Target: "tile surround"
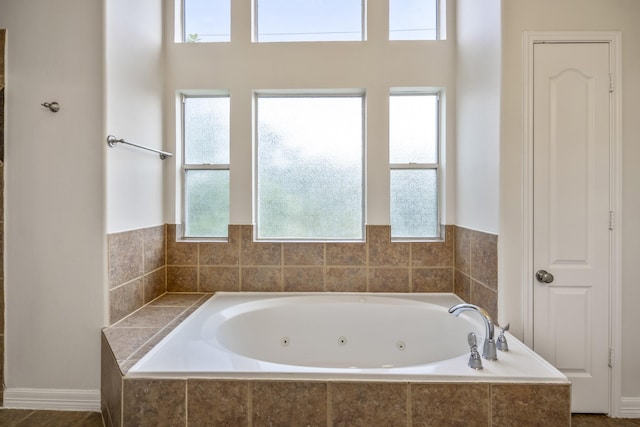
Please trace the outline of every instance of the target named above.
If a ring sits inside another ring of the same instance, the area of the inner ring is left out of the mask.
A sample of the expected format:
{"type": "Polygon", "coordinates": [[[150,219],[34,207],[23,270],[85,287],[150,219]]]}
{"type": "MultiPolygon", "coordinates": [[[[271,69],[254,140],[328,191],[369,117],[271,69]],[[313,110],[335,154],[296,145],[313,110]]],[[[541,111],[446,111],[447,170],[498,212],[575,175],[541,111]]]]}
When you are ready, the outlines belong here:
{"type": "MultiPolygon", "coordinates": [[[[367,426],[374,425],[397,426],[512,426],[517,425],[570,426],[570,384],[535,384],[411,382],[404,381],[362,382],[331,380],[302,381],[298,380],[245,380],[202,378],[176,378],[166,379],[134,378],[126,377],[127,364],[119,364],[112,350],[114,335],[107,333],[112,329],[123,331],[128,328],[116,327],[106,329],[103,337],[102,376],[103,416],[107,426],[193,426],[216,425],[251,426],[284,425],[333,426],[367,426]]],[[[179,294],[168,298],[179,299],[179,294]]]]}
{"type": "Polygon", "coordinates": [[[107,426],[193,426],[216,425],[251,426],[284,425],[333,426],[367,426],[374,425],[397,426],[512,426],[517,425],[570,426],[570,384],[535,384],[411,382],[401,381],[380,382],[277,380],[245,380],[202,378],[174,378],[168,379],[132,378],[126,376],[126,365],[119,365],[112,351],[111,340],[104,334],[102,350],[102,412],[107,426]]]}
{"type": "Polygon", "coordinates": [[[321,382],[277,381],[251,381],[251,402],[250,425],[261,426],[289,426],[294,419],[296,425],[307,426],[327,426],[327,383],[321,382]]]}
{"type": "Polygon", "coordinates": [[[453,384],[439,384],[415,384],[411,386],[412,419],[414,427],[445,426],[483,427],[490,425],[490,384],[468,384],[463,387],[453,384]],[[429,401],[428,405],[419,403],[429,401]],[[452,402],[459,402],[453,406],[452,402]]]}
{"type": "Polygon", "coordinates": [[[291,408],[296,407],[296,420],[304,420],[305,425],[353,426],[379,424],[405,426],[442,425],[441,421],[454,425],[512,425],[533,416],[547,425],[565,425],[570,405],[570,388],[554,385],[543,386],[457,383],[451,384],[400,382],[280,381],[193,379],[144,379],[126,377],[128,369],[215,291],[442,292],[455,292],[467,301],[477,303],[496,313],[497,300],[497,237],[455,226],[446,226],[446,240],[442,242],[411,242],[391,243],[389,226],[367,226],[368,241],[361,243],[270,243],[252,242],[252,226],[231,225],[229,242],[175,242],[175,226],[167,225],[108,236],[110,300],[112,326],[103,331],[102,366],[103,416],[108,426],[147,425],[195,426],[211,424],[247,426],[286,425],[291,421],[291,408]],[[518,409],[512,412],[505,402],[516,402],[518,409]],[[549,402],[545,386],[554,400],[549,402]]]}
{"type": "MultiPolygon", "coordinates": [[[[167,225],[167,290],[171,292],[260,291],[329,291],[414,292],[412,279],[414,272],[418,271],[418,286],[423,293],[430,286],[423,283],[425,272],[416,270],[420,268],[442,269],[452,273],[454,266],[454,226],[446,226],[447,240],[443,242],[390,242],[390,226],[367,226],[367,243],[290,243],[254,242],[252,225],[229,225],[229,242],[175,242],[176,225],[167,225]],[[357,279],[355,284],[339,283],[340,278],[351,277],[357,279]]],[[[453,280],[447,278],[446,284],[436,288],[440,292],[453,292],[453,280]]]]}
{"type": "Polygon", "coordinates": [[[107,340],[112,354],[122,372],[126,372],[127,368],[131,366],[183,320],[213,294],[207,293],[167,293],[160,297],[107,328],[103,329],[103,335],[107,340]]]}
{"type": "MultiPolygon", "coordinates": [[[[290,425],[295,409],[295,419],[307,425],[352,426],[364,425],[415,426],[462,425],[494,426],[529,425],[570,426],[570,386],[562,384],[489,384],[467,383],[302,381],[234,380],[194,378],[146,379],[126,377],[126,371],[141,357],[210,295],[202,293],[167,293],[103,331],[102,376],[103,415],[108,426],[149,425],[193,426],[208,425],[258,426],[267,425],[290,425]]],[[[247,282],[257,287],[283,289],[286,277],[295,277],[290,283],[316,283],[313,278],[323,274],[325,290],[371,290],[378,277],[384,277],[393,287],[398,283],[421,283],[414,291],[438,291],[440,286],[473,295],[473,286],[480,286],[489,293],[476,298],[491,298],[493,292],[489,286],[472,278],[474,261],[469,257],[469,274],[453,268],[424,267],[412,259],[410,267],[388,266],[384,267],[317,265],[320,250],[311,247],[302,249],[303,255],[293,255],[282,250],[280,266],[204,266],[213,270],[255,272],[247,282]],[[410,274],[412,278],[397,280],[403,274],[410,274]],[[301,258],[310,264],[297,265],[301,258]],[[293,265],[283,265],[288,258],[293,265]]],[[[229,259],[226,249],[218,250],[218,256],[229,259]]],[[[450,241],[450,250],[453,255],[458,248],[450,241]]],[[[196,259],[200,259],[200,249],[196,246],[196,259]]],[[[323,245],[326,259],[329,245],[323,245]]]]}
{"type": "Polygon", "coordinates": [[[455,293],[467,302],[481,306],[489,312],[494,321],[498,319],[497,301],[498,291],[498,263],[497,256],[498,236],[457,226],[455,226],[454,241],[454,260],[455,264],[454,289],[455,293]]]}
{"type": "Polygon", "coordinates": [[[548,385],[536,384],[497,384],[492,387],[491,411],[493,425],[503,427],[521,425],[553,427],[571,426],[570,401],[570,385],[552,387],[548,385]],[[557,402],[565,402],[569,401],[568,410],[561,405],[557,405],[557,402]]]}
{"type": "Polygon", "coordinates": [[[122,414],[123,426],[178,426],[186,424],[186,380],[178,379],[169,380],[151,379],[129,379],[123,382],[122,401],[123,410],[122,414]]]}
{"type": "Polygon", "coordinates": [[[110,324],[113,324],[166,292],[166,225],[157,226],[107,235],[108,253],[109,312],[110,324]]]}
{"type": "Polygon", "coordinates": [[[188,409],[188,424],[192,427],[202,427],[214,425],[243,427],[249,425],[249,416],[250,408],[249,399],[251,385],[249,381],[214,381],[203,379],[187,379],[188,409]],[[215,401],[215,405],[210,404],[215,401]]]}
{"type": "Polygon", "coordinates": [[[359,426],[366,427],[376,425],[382,425],[390,427],[397,426],[406,426],[408,421],[408,398],[409,388],[407,383],[381,383],[365,382],[359,383],[353,382],[345,383],[330,383],[331,393],[331,398],[328,403],[332,415],[331,424],[337,426],[359,426]]]}
{"type": "Polygon", "coordinates": [[[109,280],[109,288],[112,289],[121,284],[125,283],[142,276],[144,272],[144,230],[140,229],[131,231],[113,234],[109,235],[108,240],[109,280]]]}
{"type": "Polygon", "coordinates": [[[466,301],[481,305],[497,319],[497,236],[456,226],[445,226],[445,241],[409,242],[392,242],[390,238],[391,226],[367,226],[367,242],[358,243],[278,243],[253,241],[253,225],[230,225],[228,242],[176,241],[176,226],[169,224],[108,235],[110,323],[114,323],[166,292],[266,291],[317,292],[454,292],[466,301]]]}

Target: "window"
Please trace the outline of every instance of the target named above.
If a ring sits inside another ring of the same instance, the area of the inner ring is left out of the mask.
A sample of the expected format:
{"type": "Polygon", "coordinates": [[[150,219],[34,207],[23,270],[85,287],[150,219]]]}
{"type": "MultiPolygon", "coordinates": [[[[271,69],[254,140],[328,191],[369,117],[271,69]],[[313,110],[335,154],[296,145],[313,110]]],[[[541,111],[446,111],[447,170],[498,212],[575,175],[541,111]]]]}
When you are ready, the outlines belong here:
{"type": "Polygon", "coordinates": [[[230,155],[229,120],[230,104],[228,96],[203,97],[189,97],[183,97],[184,156],[183,161],[184,181],[184,224],[183,231],[184,237],[227,237],[229,220],[229,171],[230,155]]]}
{"type": "MultiPolygon", "coordinates": [[[[393,240],[419,240],[440,239],[445,216],[442,208],[455,189],[444,185],[444,134],[437,85],[442,86],[443,106],[446,86],[455,85],[455,64],[449,60],[456,46],[435,41],[446,5],[456,2],[444,0],[289,0],[174,0],[184,25],[179,29],[187,42],[227,41],[223,43],[177,44],[166,52],[171,71],[165,76],[167,90],[185,93],[180,126],[183,149],[176,168],[167,172],[176,183],[175,222],[182,225],[178,238],[225,240],[229,224],[251,224],[257,241],[364,241],[367,224],[391,225],[393,240]]],[[[171,120],[166,127],[170,135],[174,125],[171,120]]]]}
{"type": "Polygon", "coordinates": [[[431,238],[439,237],[438,179],[439,159],[439,134],[438,127],[439,119],[438,94],[391,94],[390,99],[390,139],[389,143],[390,163],[390,182],[391,199],[390,213],[392,238],[431,238]]]}
{"type": "MultiPolygon", "coordinates": [[[[366,0],[254,0],[255,39],[259,42],[356,41],[364,40],[364,29],[366,0]]],[[[231,31],[231,0],[182,0],[183,12],[183,31],[182,40],[187,43],[200,42],[229,42],[231,31]]],[[[436,40],[438,36],[438,0],[389,0],[389,40],[436,40]]]]}
{"type": "Polygon", "coordinates": [[[231,0],[183,0],[183,40],[185,43],[202,42],[226,42],[230,41],[230,28],[231,24],[230,9],[230,4],[231,0]]]}
{"type": "Polygon", "coordinates": [[[437,18],[438,14],[437,7],[438,0],[389,0],[389,40],[436,40],[438,37],[437,18]]]}
{"type": "Polygon", "coordinates": [[[257,23],[256,38],[258,42],[313,41],[358,41],[363,40],[363,0],[256,0],[257,23]]]}
{"type": "Polygon", "coordinates": [[[364,227],[363,132],[363,96],[289,96],[257,95],[256,100],[257,131],[256,146],[256,217],[257,239],[326,240],[362,240],[364,227]]]}

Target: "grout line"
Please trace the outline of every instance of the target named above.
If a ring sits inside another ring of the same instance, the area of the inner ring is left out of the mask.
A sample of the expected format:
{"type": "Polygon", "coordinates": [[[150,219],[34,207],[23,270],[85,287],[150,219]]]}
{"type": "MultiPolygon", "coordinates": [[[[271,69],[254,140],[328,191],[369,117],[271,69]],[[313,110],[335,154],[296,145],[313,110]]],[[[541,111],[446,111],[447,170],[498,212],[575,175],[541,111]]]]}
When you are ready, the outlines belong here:
{"type": "Polygon", "coordinates": [[[201,286],[200,267],[201,267],[200,262],[200,242],[196,243],[196,257],[197,261],[196,282],[196,291],[200,291],[201,286]]]}
{"type": "Polygon", "coordinates": [[[322,277],[323,281],[323,291],[327,293],[327,277],[328,273],[327,258],[327,244],[323,242],[323,249],[322,247],[323,257],[323,265],[322,263],[323,273],[322,277]]]}
{"type": "Polygon", "coordinates": [[[118,372],[120,379],[120,397],[119,395],[120,400],[119,405],[120,409],[119,414],[115,414],[119,417],[119,425],[124,427],[124,375],[117,361],[114,356],[114,361],[116,365],[119,372],[118,372]]]}
{"type": "Polygon", "coordinates": [[[370,226],[366,224],[365,231],[365,271],[366,269],[365,276],[365,291],[370,293],[370,244],[369,240],[370,230],[370,226]]]}
{"type": "Polygon", "coordinates": [[[493,399],[493,384],[489,384],[489,390],[488,409],[487,407],[489,423],[488,423],[491,427],[493,424],[492,401],[493,399]]]}
{"type": "Polygon", "coordinates": [[[253,425],[253,388],[254,380],[249,380],[251,381],[247,381],[247,415],[248,425],[251,426],[253,425]]]}
{"type": "Polygon", "coordinates": [[[166,294],[168,287],[168,267],[167,269],[168,263],[168,229],[169,225],[165,223],[163,239],[164,259],[164,290],[166,294]]]}
{"type": "Polygon", "coordinates": [[[285,288],[284,265],[284,246],[281,242],[279,245],[280,255],[280,262],[279,266],[280,274],[280,287],[279,291],[283,293],[285,288]]]}
{"type": "Polygon", "coordinates": [[[414,275],[413,258],[414,244],[410,242],[408,242],[409,250],[408,248],[409,254],[408,264],[409,272],[409,293],[414,293],[414,275]]]}
{"type": "Polygon", "coordinates": [[[413,423],[412,422],[413,418],[412,415],[412,391],[411,382],[407,382],[407,425],[408,427],[412,427],[413,423]]]}
{"type": "Polygon", "coordinates": [[[189,395],[188,388],[189,378],[185,379],[185,426],[189,426],[189,409],[188,411],[189,405],[189,395]]]}
{"type": "Polygon", "coordinates": [[[332,387],[332,383],[329,381],[325,382],[327,389],[326,413],[327,421],[327,427],[331,427],[333,423],[333,409],[332,402],[333,398],[332,387]]]}
{"type": "Polygon", "coordinates": [[[143,306],[146,300],[145,284],[146,270],[146,262],[145,251],[146,243],[145,232],[145,228],[143,228],[140,233],[141,244],[141,248],[142,254],[141,253],[142,263],[141,267],[142,273],[142,283],[141,290],[143,306]]]}

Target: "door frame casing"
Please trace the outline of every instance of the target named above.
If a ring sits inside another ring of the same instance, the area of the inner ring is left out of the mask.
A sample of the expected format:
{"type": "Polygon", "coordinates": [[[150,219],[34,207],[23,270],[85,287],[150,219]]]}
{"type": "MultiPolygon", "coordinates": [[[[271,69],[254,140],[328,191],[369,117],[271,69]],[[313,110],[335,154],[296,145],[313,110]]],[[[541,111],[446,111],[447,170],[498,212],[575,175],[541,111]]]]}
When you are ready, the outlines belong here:
{"type": "Polygon", "coordinates": [[[621,81],[621,32],[585,31],[587,32],[527,31],[523,33],[523,126],[522,191],[523,196],[522,247],[522,314],[524,341],[528,346],[533,347],[533,301],[534,277],[533,254],[533,99],[533,83],[534,45],[544,43],[609,43],[609,66],[612,76],[612,86],[610,116],[610,194],[609,209],[612,213],[612,229],[610,233],[610,243],[609,260],[610,266],[609,289],[609,344],[611,364],[609,387],[609,416],[620,416],[622,394],[621,354],[622,342],[622,310],[621,303],[622,283],[621,247],[622,229],[622,164],[621,81]]]}

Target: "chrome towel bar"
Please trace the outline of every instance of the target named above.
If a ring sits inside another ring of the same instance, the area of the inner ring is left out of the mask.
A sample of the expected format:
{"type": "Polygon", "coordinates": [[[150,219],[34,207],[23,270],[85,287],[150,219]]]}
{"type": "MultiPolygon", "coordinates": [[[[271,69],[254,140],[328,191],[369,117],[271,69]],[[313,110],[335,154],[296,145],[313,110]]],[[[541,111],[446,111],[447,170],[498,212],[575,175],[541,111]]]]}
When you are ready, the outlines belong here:
{"type": "Polygon", "coordinates": [[[117,143],[121,143],[129,145],[159,154],[160,160],[164,160],[169,157],[173,157],[173,154],[152,148],[140,145],[127,141],[123,139],[119,139],[112,135],[108,135],[107,139],[107,143],[110,147],[114,147],[117,143]]]}

